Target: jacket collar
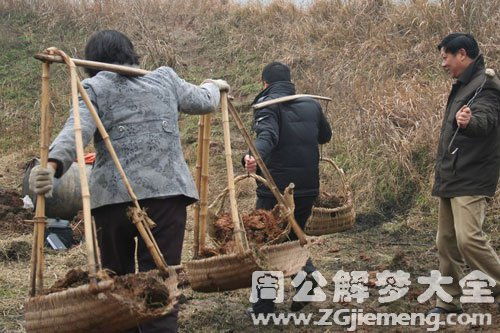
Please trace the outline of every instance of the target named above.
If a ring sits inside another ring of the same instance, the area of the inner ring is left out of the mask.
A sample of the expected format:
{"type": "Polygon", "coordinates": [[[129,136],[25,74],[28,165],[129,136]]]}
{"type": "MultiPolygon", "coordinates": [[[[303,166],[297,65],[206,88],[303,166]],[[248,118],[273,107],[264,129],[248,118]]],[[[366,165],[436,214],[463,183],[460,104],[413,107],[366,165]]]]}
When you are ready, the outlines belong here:
{"type": "Polygon", "coordinates": [[[262,101],[267,97],[273,96],[275,98],[283,96],[294,95],[295,93],[295,87],[293,83],[289,81],[278,81],[271,84],[257,95],[252,103],[252,105],[262,101]]]}
{"type": "Polygon", "coordinates": [[[482,55],[480,54],[465,70],[462,74],[458,77],[457,82],[463,85],[467,85],[472,79],[480,70],[484,69],[484,59],[482,55]]]}

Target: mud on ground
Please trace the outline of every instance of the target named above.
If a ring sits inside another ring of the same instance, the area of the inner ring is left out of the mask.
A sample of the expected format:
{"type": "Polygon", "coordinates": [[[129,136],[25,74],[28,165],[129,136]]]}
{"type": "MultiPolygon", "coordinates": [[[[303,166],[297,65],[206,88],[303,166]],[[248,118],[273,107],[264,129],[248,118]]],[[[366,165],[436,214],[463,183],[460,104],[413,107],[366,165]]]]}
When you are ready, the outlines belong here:
{"type": "Polygon", "coordinates": [[[31,233],[33,229],[33,225],[23,221],[32,219],[34,215],[32,209],[23,209],[23,202],[21,198],[21,194],[17,191],[13,189],[0,188],[0,233],[14,235],[19,235],[31,233]]]}

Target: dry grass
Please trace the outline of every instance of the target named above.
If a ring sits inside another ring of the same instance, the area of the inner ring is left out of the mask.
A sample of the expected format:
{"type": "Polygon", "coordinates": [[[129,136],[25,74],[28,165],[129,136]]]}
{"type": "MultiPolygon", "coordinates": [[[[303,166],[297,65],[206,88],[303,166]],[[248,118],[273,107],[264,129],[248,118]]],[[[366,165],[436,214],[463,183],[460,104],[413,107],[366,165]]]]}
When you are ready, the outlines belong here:
{"type": "MultiPolygon", "coordinates": [[[[243,111],[248,110],[247,103],[259,89],[259,75],[262,65],[272,60],[281,60],[291,65],[298,91],[334,97],[327,113],[335,132],[334,140],[324,148],[325,155],[334,157],[345,170],[355,191],[356,202],[362,211],[405,211],[416,204],[427,210],[432,205],[429,194],[435,150],[441,115],[451,81],[440,69],[436,46],[441,37],[452,31],[470,31],[477,37],[490,67],[499,68],[500,38],[497,32],[500,24],[500,1],[415,1],[395,4],[384,0],[317,1],[309,8],[299,9],[286,1],[275,1],[266,7],[256,4],[238,5],[228,1],[137,0],[133,2],[114,0],[68,2],[62,1],[4,1],[0,5],[0,10],[8,26],[35,51],[54,44],[72,55],[81,57],[85,39],[95,30],[109,28],[121,30],[131,37],[142,57],[143,67],[151,69],[163,64],[171,66],[187,79],[198,82],[207,77],[223,77],[229,81],[243,111]]],[[[0,127],[10,138],[9,151],[15,150],[21,143],[36,142],[36,137],[26,130],[19,136],[12,135],[22,127],[36,130],[36,92],[30,94],[31,105],[26,105],[26,99],[7,98],[3,103],[6,111],[0,117],[0,127]]],[[[58,93],[53,97],[56,111],[55,128],[59,127],[66,116],[67,94],[66,76],[60,65],[53,75],[58,93]]],[[[182,121],[187,146],[195,140],[196,120],[186,116],[182,121]]],[[[244,151],[243,141],[235,142],[236,154],[244,151]]],[[[187,149],[187,160],[194,160],[194,150],[187,149]]],[[[216,151],[214,165],[218,165],[220,145],[216,151]]],[[[38,73],[28,74],[36,78],[38,73]]]]}
{"type": "MultiPolygon", "coordinates": [[[[412,274],[423,274],[437,267],[433,242],[435,229],[436,203],[430,196],[435,152],[442,112],[452,81],[441,71],[436,46],[443,36],[454,31],[472,32],[477,38],[490,68],[500,69],[500,1],[447,0],[429,2],[421,0],[394,3],[387,0],[318,0],[311,7],[301,10],[286,1],[275,1],[264,7],[257,4],[239,5],[227,0],[102,0],[96,1],[0,0],[0,46],[5,50],[0,56],[0,131],[0,186],[19,188],[22,171],[19,165],[37,153],[39,74],[40,65],[29,56],[49,46],[57,46],[73,56],[81,57],[86,38],[95,30],[107,28],[121,30],[130,36],[142,58],[143,67],[149,69],[162,65],[172,66],[181,76],[192,82],[201,82],[205,77],[225,78],[231,83],[238,107],[249,129],[251,120],[249,101],[259,90],[260,71],[265,63],[276,59],[290,64],[298,91],[329,96],[334,98],[326,110],[334,131],[334,139],[322,149],[324,154],[334,158],[345,171],[354,193],[359,217],[357,227],[353,231],[324,238],[324,244],[313,249],[320,271],[331,272],[341,268],[378,270],[383,267],[405,268],[397,252],[416,264],[407,267],[412,274]],[[369,253],[369,260],[360,259],[360,253],[369,253]],[[338,246],[342,250],[330,252],[338,246]]],[[[247,290],[214,295],[187,292],[189,303],[181,314],[181,326],[184,331],[199,331],[203,326],[212,331],[233,330],[249,331],[253,328],[242,319],[241,310],[246,305],[247,290]]],[[[2,295],[0,305],[10,331],[17,329],[22,301],[27,289],[27,265],[22,262],[2,264],[0,278],[2,295]]],[[[226,185],[220,117],[213,122],[210,168],[210,194],[213,199],[226,185]]],[[[69,90],[63,66],[53,65],[55,129],[59,129],[67,115],[69,90]]],[[[186,159],[194,169],[197,117],[182,116],[180,123],[186,159]]],[[[499,245],[500,196],[498,192],[491,205],[486,226],[496,249],[499,245]]],[[[48,272],[50,279],[73,267],[73,251],[68,255],[49,255],[48,272]]],[[[247,151],[240,135],[232,135],[235,173],[243,172],[238,158],[247,151]]],[[[253,184],[243,184],[239,199],[242,210],[250,210],[254,203],[253,184]]],[[[192,255],[192,227],[189,223],[184,253],[185,260],[192,255]]],[[[410,310],[415,301],[398,302],[399,310],[410,310]]]]}

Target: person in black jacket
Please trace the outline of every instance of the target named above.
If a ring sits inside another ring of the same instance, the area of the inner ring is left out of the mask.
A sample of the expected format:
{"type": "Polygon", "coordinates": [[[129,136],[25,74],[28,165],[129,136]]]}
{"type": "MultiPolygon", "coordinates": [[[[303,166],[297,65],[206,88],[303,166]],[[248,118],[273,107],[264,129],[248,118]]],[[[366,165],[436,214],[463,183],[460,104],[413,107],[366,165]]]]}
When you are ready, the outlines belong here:
{"type": "Polygon", "coordinates": [[[500,297],[500,260],[483,233],[482,227],[486,212],[487,198],[493,196],[498,183],[500,164],[500,81],[491,69],[486,70],[476,41],[470,34],[454,33],[445,37],[438,46],[443,60],[442,65],[456,81],[453,85],[447,104],[442,125],[435,168],[435,181],[432,194],[440,199],[437,237],[436,237],[439,259],[440,271],[443,276],[450,276],[454,279],[451,284],[442,285],[444,291],[454,298],[450,303],[437,298],[436,307],[429,313],[458,313],[462,311],[459,299],[462,292],[459,282],[465,262],[473,270],[479,270],[497,283],[492,290],[493,296],[500,297]]]}
{"type": "MultiPolygon", "coordinates": [[[[330,141],[332,134],[330,126],[324,115],[320,104],[312,98],[301,98],[288,102],[276,104],[257,110],[254,115],[254,129],[256,134],[255,145],[264,162],[281,192],[291,183],[295,183],[294,194],[295,208],[294,217],[302,229],[311,213],[313,204],[319,193],[319,149],[318,144],[324,144],[330,141]]],[[[278,62],[272,62],[264,67],[262,74],[264,89],[255,99],[253,104],[281,97],[295,94],[295,87],[291,80],[290,68],[286,65],[278,62]]],[[[257,196],[256,209],[262,209],[269,210],[273,209],[277,202],[270,190],[260,183],[257,189],[257,196]]],[[[267,300],[259,300],[253,307],[253,313],[267,313],[274,312],[274,302],[267,300]]],[[[244,158],[245,167],[248,172],[260,174],[254,158],[247,154],[244,158]]],[[[316,270],[310,258],[303,269],[308,275],[308,279],[312,281],[311,273],[316,270]]],[[[292,302],[292,310],[297,311],[307,304],[303,302],[292,302]]],[[[298,236],[292,231],[289,236],[291,240],[296,240],[298,236]]]]}

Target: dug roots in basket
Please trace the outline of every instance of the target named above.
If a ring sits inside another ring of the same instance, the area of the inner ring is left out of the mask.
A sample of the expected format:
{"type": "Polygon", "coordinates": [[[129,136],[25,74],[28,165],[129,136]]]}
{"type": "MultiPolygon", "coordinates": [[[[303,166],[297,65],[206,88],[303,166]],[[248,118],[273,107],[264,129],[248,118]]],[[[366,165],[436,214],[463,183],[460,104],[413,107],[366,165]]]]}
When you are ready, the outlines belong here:
{"type": "MultiPolygon", "coordinates": [[[[252,211],[248,214],[243,214],[241,218],[244,225],[249,243],[255,247],[259,247],[273,241],[282,236],[284,232],[288,232],[286,219],[282,218],[279,205],[275,207],[272,211],[263,210],[261,209],[252,211]]],[[[213,243],[216,247],[205,247],[199,255],[203,258],[208,258],[216,255],[234,253],[236,249],[233,236],[234,227],[229,213],[224,213],[213,223],[214,235],[213,243]]]]}
{"type": "MultiPolygon", "coordinates": [[[[210,206],[208,217],[208,232],[215,246],[214,248],[204,248],[199,252],[208,258],[189,261],[185,265],[191,286],[195,291],[211,292],[251,287],[252,272],[260,270],[281,270],[286,277],[295,274],[302,268],[309,256],[307,249],[300,245],[299,241],[286,242],[290,228],[286,216],[279,205],[272,211],[266,211],[258,210],[242,216],[242,220],[247,238],[251,246],[248,251],[241,253],[235,252],[233,232],[234,228],[232,218],[226,213],[222,212],[228,191],[227,187],[214,201],[210,206]]],[[[266,183],[264,178],[251,174],[235,177],[235,184],[248,177],[252,177],[266,183]]],[[[290,188],[284,193],[288,200],[293,200],[293,193],[290,188]]],[[[291,210],[283,210],[287,213],[291,210]]]]}
{"type": "Polygon", "coordinates": [[[52,287],[44,291],[42,295],[30,298],[25,307],[26,331],[31,332],[118,332],[134,327],[139,323],[171,313],[179,295],[175,273],[165,277],[165,273],[156,270],[142,273],[111,277],[101,274],[100,280],[94,288],[90,283],[88,272],[79,269],[69,270],[64,278],[56,281],[52,287]]]}

